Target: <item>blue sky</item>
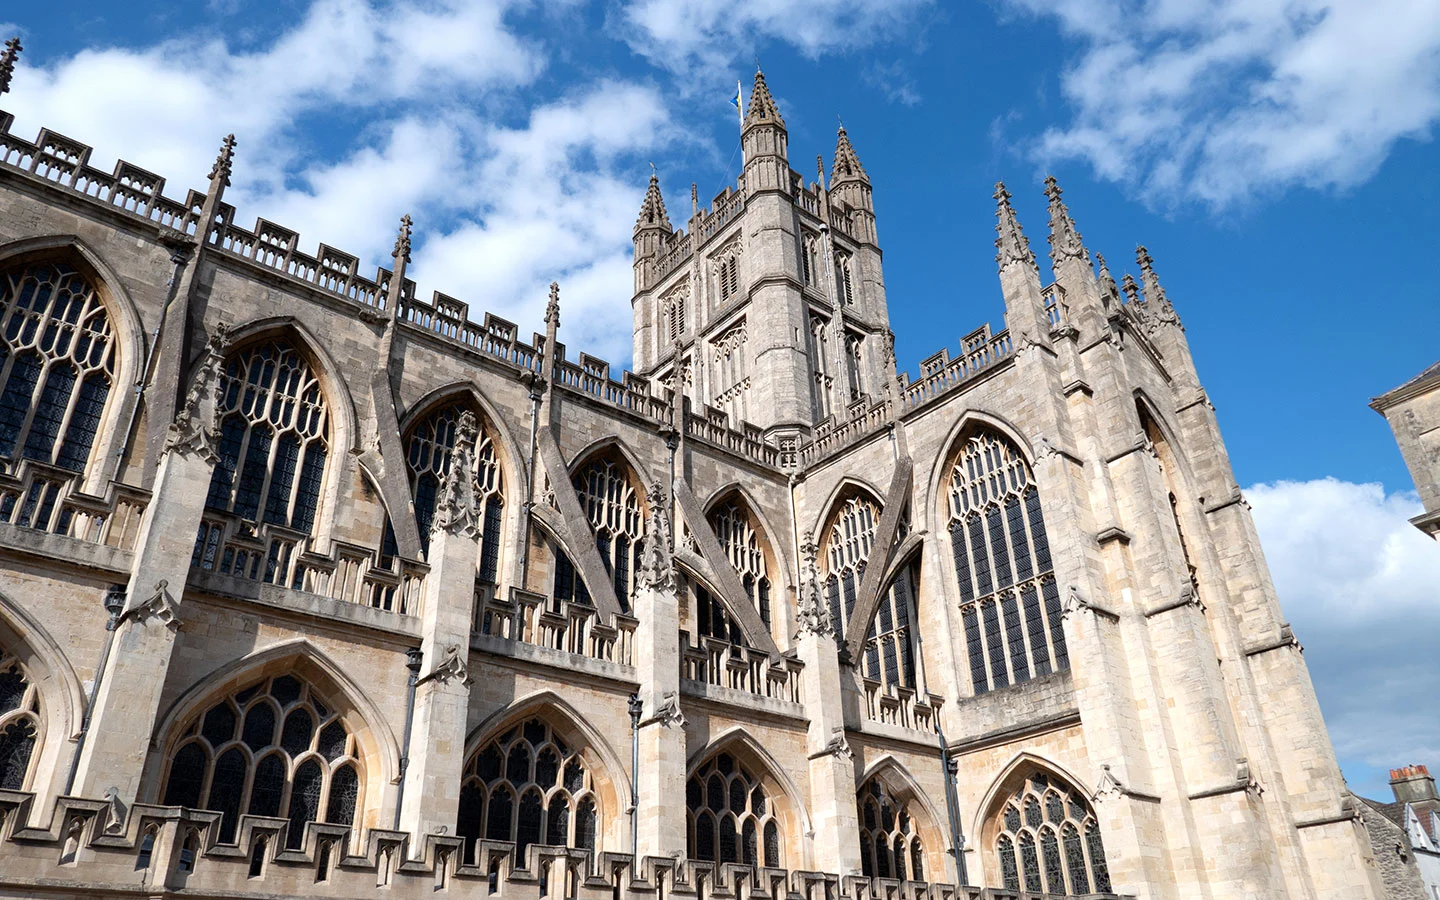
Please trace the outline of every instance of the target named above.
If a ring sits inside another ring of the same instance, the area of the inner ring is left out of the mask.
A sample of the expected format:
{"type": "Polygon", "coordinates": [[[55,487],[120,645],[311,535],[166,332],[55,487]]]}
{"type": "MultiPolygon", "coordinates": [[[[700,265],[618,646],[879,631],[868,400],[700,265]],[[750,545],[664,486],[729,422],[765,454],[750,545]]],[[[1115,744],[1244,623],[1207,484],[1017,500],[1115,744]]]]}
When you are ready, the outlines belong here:
{"type": "Polygon", "coordinates": [[[1179,312],[1257,518],[1286,610],[1302,640],[1347,774],[1359,790],[1385,797],[1383,768],[1414,762],[1440,765],[1440,727],[1432,713],[1440,616],[1440,550],[1403,522],[1419,510],[1387,425],[1365,404],[1436,360],[1440,291],[1432,269],[1440,194],[1434,127],[1440,116],[1440,8],[1430,0],[994,0],[972,3],[842,0],[643,0],[449,3],[438,0],[300,0],[263,4],[208,2],[42,4],[4,28],[27,45],[12,91],[0,101],[26,135],[45,125],[96,146],[93,162],[108,168],[118,155],[167,177],[172,197],[201,184],[224,133],[240,138],[231,199],[243,224],[261,216],[300,231],[302,249],[324,242],[359,254],[369,267],[387,260],[396,219],[410,211],[418,223],[413,272],[423,293],[438,289],[535,330],[550,279],[561,280],[568,346],[628,362],[629,233],[653,161],[675,222],[685,218],[692,180],[704,204],[736,176],[738,133],[729,96],[760,60],[789,127],[792,165],[811,174],[817,152],[830,156],[841,117],[873,181],[899,358],[906,369],[986,321],[1002,327],[993,256],[993,182],[1005,179],[1037,251],[1045,249],[1043,175],[1056,174],[1090,248],[1105,254],[1118,278],[1144,242],[1179,312]]]}

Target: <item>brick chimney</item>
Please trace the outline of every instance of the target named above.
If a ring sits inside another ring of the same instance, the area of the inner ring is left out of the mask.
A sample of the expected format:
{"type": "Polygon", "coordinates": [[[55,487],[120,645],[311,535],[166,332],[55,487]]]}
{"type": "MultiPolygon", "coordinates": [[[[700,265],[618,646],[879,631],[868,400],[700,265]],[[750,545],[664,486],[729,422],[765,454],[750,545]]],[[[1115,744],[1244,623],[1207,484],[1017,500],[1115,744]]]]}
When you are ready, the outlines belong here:
{"type": "Polygon", "coordinates": [[[1435,780],[1424,765],[1411,765],[1390,770],[1390,784],[1397,802],[1407,802],[1414,803],[1426,801],[1440,801],[1440,793],[1438,793],[1435,780]]]}

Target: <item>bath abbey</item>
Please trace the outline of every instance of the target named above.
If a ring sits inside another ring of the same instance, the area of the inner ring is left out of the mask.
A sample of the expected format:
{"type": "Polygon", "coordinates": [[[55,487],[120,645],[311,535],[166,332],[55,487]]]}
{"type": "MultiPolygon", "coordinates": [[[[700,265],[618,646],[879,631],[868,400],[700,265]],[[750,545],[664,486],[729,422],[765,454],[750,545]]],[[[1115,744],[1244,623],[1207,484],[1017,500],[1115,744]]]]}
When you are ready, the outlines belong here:
{"type": "MultiPolygon", "coordinates": [[[[1180,319],[1145,248],[1118,283],[1049,178],[1048,255],[1030,244],[1003,185],[995,186],[997,294],[897,298],[901,304],[962,303],[999,314],[903,373],[896,369],[871,181],[846,131],[813,177],[792,169],[784,115],[758,74],[744,114],[739,182],[680,216],[652,177],[634,226],[633,370],[623,372],[565,343],[565,293],[553,284],[540,334],[443,295],[418,296],[409,277],[411,220],[402,220],[388,265],[367,276],[354,256],[262,218],[247,228],[224,195],[246,148],[226,137],[205,185],[183,191],[129,162],[92,168],[89,145],[47,129],[22,138],[0,112],[0,898],[493,898],[527,900],[1010,900],[1022,898],[1385,898],[1379,862],[1337,765],[1298,640],[1286,622],[1180,319]]],[[[0,106],[20,47],[13,40],[0,61],[0,106]]]]}

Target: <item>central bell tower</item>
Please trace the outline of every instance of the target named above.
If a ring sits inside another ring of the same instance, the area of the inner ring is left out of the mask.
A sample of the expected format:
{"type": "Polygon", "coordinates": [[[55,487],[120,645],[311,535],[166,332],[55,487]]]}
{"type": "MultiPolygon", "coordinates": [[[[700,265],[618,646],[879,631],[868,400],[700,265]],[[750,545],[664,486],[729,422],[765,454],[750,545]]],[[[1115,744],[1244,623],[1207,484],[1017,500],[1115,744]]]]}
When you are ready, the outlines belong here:
{"type": "Polygon", "coordinates": [[[690,218],[682,229],[671,225],[657,176],[652,175],[634,230],[634,365],[636,373],[662,381],[677,377],[693,413],[719,419],[738,431],[748,422],[768,439],[809,434],[822,422],[848,418],[851,409],[878,400],[894,375],[893,353],[870,182],[843,126],[839,131],[828,187],[822,157],[817,157],[817,181],[809,185],[788,161],[788,131],[762,73],[757,73],[741,131],[744,167],[737,187],[727,187],[703,210],[692,185],[690,218]]]}

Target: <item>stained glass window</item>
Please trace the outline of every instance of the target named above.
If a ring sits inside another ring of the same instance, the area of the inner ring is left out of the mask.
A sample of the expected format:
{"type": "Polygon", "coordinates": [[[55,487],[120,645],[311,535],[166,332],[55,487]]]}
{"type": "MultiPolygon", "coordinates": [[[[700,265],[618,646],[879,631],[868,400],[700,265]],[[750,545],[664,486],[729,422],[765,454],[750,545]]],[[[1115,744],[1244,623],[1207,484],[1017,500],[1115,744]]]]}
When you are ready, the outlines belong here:
{"type": "Polygon", "coordinates": [[[352,825],[358,805],[361,766],[353,739],[335,711],[305,682],[288,674],[254,683],[216,702],[187,725],[169,760],[163,804],[208,809],[221,813],[220,842],[234,843],[241,813],[288,818],[287,848],[300,847],[306,822],[315,821],[352,825]]]}
{"type": "Polygon", "coordinates": [[[27,788],[40,730],[39,707],[39,693],[20,661],[0,646],[0,789],[21,791],[27,788]]]}
{"type": "MultiPolygon", "coordinates": [[[[466,403],[453,403],[434,410],[411,426],[406,445],[406,459],[422,549],[428,553],[430,534],[441,486],[449,470],[460,417],[467,408],[466,403]]],[[[485,425],[485,418],[477,411],[471,410],[481,424],[477,434],[473,463],[473,486],[482,527],[479,570],[482,581],[496,583],[501,545],[504,495],[502,473],[497,459],[495,439],[485,425]]]]}
{"type": "Polygon", "coordinates": [[[876,877],[906,879],[921,881],[925,880],[924,851],[908,799],[903,801],[894,795],[880,778],[872,776],[857,793],[858,812],[860,825],[860,848],[863,874],[876,877]]]}
{"type": "Polygon", "coordinates": [[[1092,809],[1083,795],[1053,775],[1036,771],[1005,799],[994,820],[996,857],[1006,888],[1062,895],[1084,895],[1094,891],[1109,892],[1110,884],[1098,823],[1092,809]]]}
{"type": "Polygon", "coordinates": [[[720,752],[698,767],[686,783],[687,841],[691,858],[719,863],[729,862],[776,868],[782,866],[780,833],[773,804],[768,801],[767,789],[748,767],[727,752],[720,752]],[[756,839],[755,835],[763,835],[763,841],[756,839]],[[758,854],[763,850],[763,860],[758,854]]]}

